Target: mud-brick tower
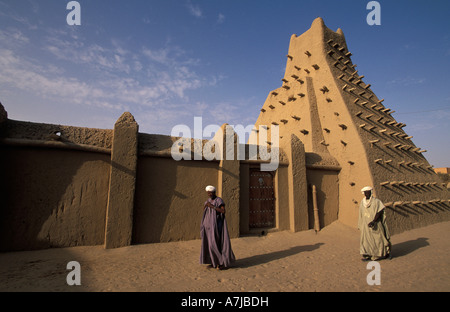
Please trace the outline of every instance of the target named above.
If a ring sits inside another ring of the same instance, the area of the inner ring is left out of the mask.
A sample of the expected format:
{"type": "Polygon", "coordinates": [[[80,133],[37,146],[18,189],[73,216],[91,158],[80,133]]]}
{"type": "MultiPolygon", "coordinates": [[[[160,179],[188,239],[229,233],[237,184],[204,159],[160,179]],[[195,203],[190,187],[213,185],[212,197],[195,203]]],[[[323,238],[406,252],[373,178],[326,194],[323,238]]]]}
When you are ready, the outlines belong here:
{"type": "Polygon", "coordinates": [[[423,155],[425,151],[415,146],[410,135],[404,131],[405,124],[399,122],[392,116],[394,112],[384,105],[384,100],[377,97],[371,90],[371,85],[363,81],[363,77],[352,62],[343,32],[340,28],[335,32],[327,28],[321,18],[316,18],[310,29],[300,36],[292,35],[287,58],[286,70],[281,87],[269,93],[255,126],[268,125],[270,137],[270,126],[279,125],[280,145],[281,149],[293,133],[303,142],[307,155],[306,164],[312,166],[316,160],[334,165],[337,160],[339,171],[339,194],[326,194],[326,200],[339,202],[338,220],[355,228],[357,224],[359,203],[363,196],[360,190],[367,185],[373,186],[377,197],[386,204],[391,231],[397,233],[409,229],[450,219],[449,192],[423,155]]]}

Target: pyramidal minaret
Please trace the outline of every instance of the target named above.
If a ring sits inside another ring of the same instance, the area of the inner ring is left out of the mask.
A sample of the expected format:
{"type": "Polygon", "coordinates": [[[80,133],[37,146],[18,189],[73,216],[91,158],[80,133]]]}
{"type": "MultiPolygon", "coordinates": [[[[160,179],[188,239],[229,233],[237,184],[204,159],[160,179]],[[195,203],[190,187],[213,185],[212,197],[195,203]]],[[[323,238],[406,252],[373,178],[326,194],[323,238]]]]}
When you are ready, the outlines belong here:
{"type": "Polygon", "coordinates": [[[266,125],[270,132],[271,125],[278,125],[281,149],[291,134],[295,134],[303,142],[306,153],[307,164],[312,165],[316,162],[333,165],[339,167],[339,197],[325,199],[339,202],[339,220],[346,224],[353,226],[357,225],[359,203],[363,195],[360,190],[365,186],[373,186],[375,195],[383,201],[387,208],[390,226],[395,233],[415,227],[418,222],[422,225],[430,224],[450,213],[449,192],[423,155],[425,151],[413,143],[412,138],[404,129],[406,125],[396,120],[393,116],[394,111],[387,107],[383,99],[378,98],[373,92],[369,83],[365,82],[353,63],[342,30],[333,31],[326,27],[321,17],[313,21],[310,29],[301,35],[292,35],[287,56],[286,70],[280,87],[270,92],[261,110],[255,126],[266,125]]]}

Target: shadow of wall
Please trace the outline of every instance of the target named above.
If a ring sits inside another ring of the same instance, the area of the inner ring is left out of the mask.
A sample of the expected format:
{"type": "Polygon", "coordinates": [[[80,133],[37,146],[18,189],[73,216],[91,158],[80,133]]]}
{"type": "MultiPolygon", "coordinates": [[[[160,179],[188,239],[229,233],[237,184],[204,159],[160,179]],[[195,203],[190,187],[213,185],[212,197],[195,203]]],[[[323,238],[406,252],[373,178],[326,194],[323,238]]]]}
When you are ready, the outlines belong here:
{"type": "Polygon", "coordinates": [[[108,190],[110,160],[109,155],[77,151],[40,148],[0,146],[0,171],[2,172],[0,186],[0,251],[13,251],[43,249],[54,247],[63,247],[93,245],[103,244],[106,206],[108,190]]]}

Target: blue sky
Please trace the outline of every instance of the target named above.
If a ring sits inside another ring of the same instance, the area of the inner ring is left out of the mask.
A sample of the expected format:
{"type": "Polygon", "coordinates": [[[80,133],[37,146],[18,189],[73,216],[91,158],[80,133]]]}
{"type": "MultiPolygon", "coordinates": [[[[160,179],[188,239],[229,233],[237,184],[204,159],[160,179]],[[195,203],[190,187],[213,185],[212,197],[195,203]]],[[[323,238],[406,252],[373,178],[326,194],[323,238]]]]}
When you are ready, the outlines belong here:
{"type": "Polygon", "coordinates": [[[386,106],[396,111],[394,118],[408,125],[405,129],[416,145],[429,151],[423,155],[436,167],[450,167],[450,18],[450,1],[381,1],[381,26],[369,26],[366,22],[368,0],[317,0],[313,1],[287,0],[81,0],[81,26],[69,26],[66,21],[68,0],[0,0],[0,102],[5,106],[10,119],[110,129],[124,111],[131,111],[140,126],[140,132],[169,135],[174,125],[185,124],[193,129],[194,116],[202,116],[204,125],[213,124],[250,125],[255,122],[269,92],[281,86],[291,35],[306,32],[316,17],[321,16],[329,29],[341,28],[344,32],[353,61],[379,98],[384,98],[386,106]]]}

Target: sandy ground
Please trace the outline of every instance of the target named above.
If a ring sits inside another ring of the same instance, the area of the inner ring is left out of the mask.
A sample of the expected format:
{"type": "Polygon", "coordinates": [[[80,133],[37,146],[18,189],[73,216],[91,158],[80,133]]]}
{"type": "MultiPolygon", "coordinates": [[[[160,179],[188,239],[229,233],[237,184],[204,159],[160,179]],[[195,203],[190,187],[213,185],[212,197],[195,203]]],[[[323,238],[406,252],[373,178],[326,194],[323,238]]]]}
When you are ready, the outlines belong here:
{"type": "Polygon", "coordinates": [[[0,291],[58,291],[107,292],[111,291],[168,292],[279,292],[318,291],[322,292],[347,291],[357,292],[364,291],[386,292],[407,291],[430,291],[435,292],[450,291],[450,222],[444,222],[395,235],[391,239],[393,246],[393,260],[381,260],[381,286],[367,284],[367,275],[373,271],[367,268],[367,262],[360,261],[359,248],[359,231],[336,222],[317,233],[311,231],[292,233],[287,231],[270,233],[265,236],[242,237],[231,241],[237,260],[232,268],[220,271],[199,264],[200,240],[132,246],[113,250],[104,250],[102,246],[70,248],[0,254],[0,291]],[[66,277],[72,271],[65,268],[69,261],[79,261],[81,268],[81,286],[67,286],[66,277]]]}

